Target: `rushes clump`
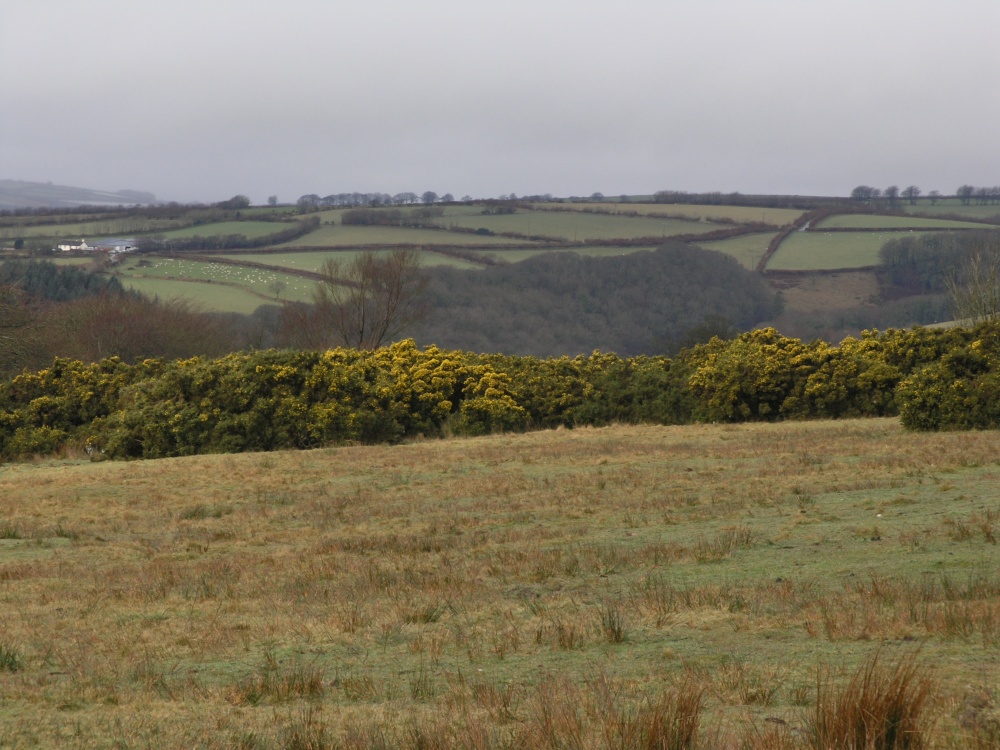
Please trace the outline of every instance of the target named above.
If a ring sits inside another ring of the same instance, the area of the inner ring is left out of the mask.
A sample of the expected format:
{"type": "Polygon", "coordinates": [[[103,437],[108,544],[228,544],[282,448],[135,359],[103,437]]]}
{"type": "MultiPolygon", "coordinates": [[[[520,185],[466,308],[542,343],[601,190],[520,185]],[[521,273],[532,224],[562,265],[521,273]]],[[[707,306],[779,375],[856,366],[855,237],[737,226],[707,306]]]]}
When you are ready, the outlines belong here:
{"type": "Polygon", "coordinates": [[[628,630],[622,606],[619,602],[609,602],[602,607],[600,615],[602,630],[608,642],[614,644],[622,643],[626,640],[628,630]]]}
{"type": "Polygon", "coordinates": [[[835,748],[856,748],[868,750],[921,750],[928,747],[932,725],[927,710],[933,684],[917,660],[915,652],[902,656],[894,663],[886,664],[881,651],[877,651],[853,675],[847,685],[840,688],[834,685],[829,671],[818,677],[815,711],[809,722],[811,745],[816,750],[831,750],[835,748]]]}
{"type": "Polygon", "coordinates": [[[15,672],[20,671],[23,667],[23,660],[20,654],[16,648],[8,643],[0,642],[0,672],[15,672]]]}
{"type": "Polygon", "coordinates": [[[600,674],[590,681],[589,692],[582,692],[566,678],[547,677],[539,683],[529,719],[520,736],[519,747],[569,748],[600,747],[643,750],[695,750],[706,745],[700,744],[701,716],[704,707],[705,687],[688,675],[674,688],[645,698],[637,705],[623,694],[621,685],[606,674],[600,674]],[[600,737],[604,744],[592,745],[592,740],[600,737]]]}
{"type": "Polygon", "coordinates": [[[230,699],[233,704],[255,706],[269,699],[275,702],[284,702],[298,698],[313,699],[321,697],[325,691],[324,675],[321,670],[312,666],[296,663],[286,668],[281,667],[272,652],[266,652],[261,667],[237,683],[230,691],[230,699]]]}
{"type": "Polygon", "coordinates": [[[313,706],[309,706],[297,716],[291,719],[283,730],[280,747],[286,750],[332,750],[340,745],[334,743],[321,716],[313,706]]]}
{"type": "Polygon", "coordinates": [[[695,543],[694,552],[695,559],[699,562],[715,562],[730,558],[738,549],[752,547],[756,541],[752,529],[744,525],[738,525],[724,529],[711,540],[700,539],[695,543]]]}

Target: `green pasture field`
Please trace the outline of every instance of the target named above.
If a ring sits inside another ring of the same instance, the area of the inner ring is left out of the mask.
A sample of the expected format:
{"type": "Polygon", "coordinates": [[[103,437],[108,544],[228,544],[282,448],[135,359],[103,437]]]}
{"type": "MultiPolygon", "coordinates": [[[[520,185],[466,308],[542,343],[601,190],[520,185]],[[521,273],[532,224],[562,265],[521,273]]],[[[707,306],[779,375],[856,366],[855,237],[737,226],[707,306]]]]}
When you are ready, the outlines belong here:
{"type": "Polygon", "coordinates": [[[768,232],[743,235],[724,240],[708,242],[697,243],[701,248],[720,251],[735,258],[745,267],[751,270],[755,269],[760,260],[766,252],[774,233],[768,232]]]}
{"type": "MultiPolygon", "coordinates": [[[[709,221],[722,220],[743,223],[761,222],[778,226],[788,225],[805,212],[798,209],[772,208],[760,208],[745,206],[693,205],[683,204],[628,203],[575,203],[557,204],[560,209],[570,209],[576,211],[598,210],[624,214],[632,213],[660,215],[709,221]]],[[[533,204],[540,210],[551,210],[554,206],[550,204],[533,204]]]]}
{"type": "MultiPolygon", "coordinates": [[[[361,250],[350,250],[328,251],[315,251],[276,253],[231,254],[220,256],[234,260],[252,262],[300,270],[318,272],[323,263],[328,259],[349,262],[365,251],[361,250]]],[[[420,265],[430,267],[443,265],[466,269],[482,268],[482,265],[462,259],[456,258],[426,250],[417,250],[420,265]]],[[[380,253],[389,253],[391,250],[369,252],[380,253]]],[[[478,254],[482,250],[474,250],[478,254]]]]}
{"type": "Polygon", "coordinates": [[[553,248],[495,250],[484,254],[509,263],[516,263],[541,254],[560,252],[570,252],[589,257],[610,257],[626,255],[637,252],[650,251],[654,250],[657,246],[638,247],[626,246],[622,247],[608,246],[591,246],[587,247],[553,248]]]}
{"type": "Polygon", "coordinates": [[[164,237],[168,239],[186,238],[195,236],[206,237],[241,235],[251,239],[276,233],[289,228],[289,224],[274,222],[250,221],[232,221],[211,223],[192,226],[163,233],[164,237]]]}
{"type": "Polygon", "coordinates": [[[513,214],[446,216],[435,219],[436,223],[443,226],[473,229],[485,228],[497,233],[511,232],[527,236],[551,237],[573,242],[581,242],[593,240],[634,239],[650,237],[668,238],[672,236],[686,234],[701,234],[725,227],[706,222],[644,217],[632,217],[608,214],[590,214],[574,211],[520,211],[513,214]]]}
{"type": "Polygon", "coordinates": [[[134,276],[123,276],[119,279],[126,288],[138,291],[150,297],[158,297],[165,300],[177,298],[190,301],[198,308],[208,312],[232,312],[244,314],[250,314],[261,305],[274,302],[273,295],[266,297],[252,293],[244,288],[215,283],[208,283],[179,279],[159,279],[134,276]]]}
{"type": "MultiPolygon", "coordinates": [[[[232,288],[226,285],[236,285],[246,290],[245,297],[274,299],[275,293],[269,286],[276,281],[284,282],[285,286],[281,293],[281,300],[308,301],[315,283],[299,276],[273,272],[268,270],[243,267],[226,264],[178,259],[169,259],[148,257],[149,266],[139,266],[136,258],[117,268],[123,284],[141,288],[134,282],[143,281],[141,291],[158,294],[163,298],[177,295],[154,291],[158,284],[167,284],[173,293],[177,288],[173,282],[185,282],[183,296],[208,304],[215,310],[229,310],[224,305],[242,298],[215,292],[217,287],[232,288]]],[[[248,303],[241,301],[237,311],[243,311],[248,303]]]]}
{"type": "MultiPolygon", "coordinates": [[[[878,253],[886,242],[908,235],[897,232],[877,232],[793,232],[782,242],[768,263],[767,270],[830,270],[857,268],[879,265],[878,253]]],[[[919,236],[922,232],[912,232],[907,236],[919,236]]]]}
{"type": "Polygon", "coordinates": [[[866,658],[912,659],[929,682],[927,749],[973,747],[971,717],[995,721],[1000,675],[1000,505],[996,494],[1000,432],[905,433],[894,419],[726,426],[588,428],[382,446],[91,464],[83,455],[0,466],[0,745],[15,747],[299,748],[620,747],[614,717],[631,715],[675,689],[702,696],[701,742],[671,747],[805,748],[809,710],[824,679],[839,687],[866,658]],[[748,742],[762,732],[781,734],[768,744],[748,742]]]}
{"type": "Polygon", "coordinates": [[[54,224],[18,227],[0,227],[0,241],[19,238],[86,239],[90,245],[94,245],[97,240],[103,237],[130,237],[145,233],[166,231],[185,223],[181,220],[161,219],[134,219],[124,218],[66,224],[54,224]]]}
{"type": "Polygon", "coordinates": [[[95,261],[93,258],[82,256],[77,256],[67,257],[60,255],[55,255],[50,257],[46,257],[45,260],[56,265],[69,266],[86,266],[91,264],[95,261]]]}
{"type": "MultiPolygon", "coordinates": [[[[311,271],[318,271],[325,260],[330,259],[348,262],[365,251],[361,250],[341,250],[343,251],[292,252],[277,254],[258,253],[250,254],[228,254],[220,257],[311,271]]],[[[590,247],[558,248],[491,249],[469,248],[475,255],[515,263],[537,255],[552,252],[572,252],[591,257],[604,257],[622,255],[630,253],[653,250],[655,246],[643,247],[631,247],[588,246],[590,247]]],[[[418,255],[421,265],[430,267],[443,265],[468,270],[484,268],[485,264],[457,258],[427,250],[419,250],[418,255]]],[[[372,252],[390,252],[377,250],[372,252]]]]}
{"type": "Polygon", "coordinates": [[[974,219],[995,218],[1000,217],[1000,205],[978,205],[974,202],[968,205],[962,205],[958,199],[949,199],[943,201],[939,201],[936,205],[932,205],[928,202],[920,201],[914,207],[908,204],[904,206],[904,210],[910,213],[943,214],[956,214],[974,219]]]}
{"type": "Polygon", "coordinates": [[[509,244],[513,241],[508,238],[485,236],[431,229],[381,226],[357,226],[323,225],[317,230],[303,237],[281,244],[274,247],[362,247],[370,245],[407,245],[412,246],[431,245],[476,246],[502,244],[509,244]]]}
{"type": "Polygon", "coordinates": [[[886,216],[867,214],[840,214],[828,217],[816,225],[816,229],[882,229],[905,228],[978,229],[990,229],[992,225],[986,225],[979,223],[917,217],[886,216]]]}

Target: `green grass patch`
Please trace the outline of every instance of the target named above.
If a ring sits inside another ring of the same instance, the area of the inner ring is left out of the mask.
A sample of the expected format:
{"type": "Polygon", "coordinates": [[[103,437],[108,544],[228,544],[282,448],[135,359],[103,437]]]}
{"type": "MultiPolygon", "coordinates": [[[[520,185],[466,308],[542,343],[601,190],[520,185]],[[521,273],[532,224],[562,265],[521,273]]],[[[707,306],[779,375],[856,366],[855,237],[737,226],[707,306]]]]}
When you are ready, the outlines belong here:
{"type": "Polygon", "coordinates": [[[179,298],[189,300],[208,312],[236,312],[246,314],[252,313],[260,305],[274,302],[273,295],[265,296],[254,294],[243,288],[178,279],[159,279],[122,276],[121,281],[126,288],[133,289],[149,296],[164,299],[179,298]]]}
{"type": "Polygon", "coordinates": [[[874,229],[919,228],[966,229],[972,228],[987,229],[991,226],[977,223],[918,217],[887,216],[868,214],[840,214],[826,218],[817,225],[817,229],[874,229]]]}
{"type": "MultiPolygon", "coordinates": [[[[365,251],[357,250],[342,250],[340,251],[315,251],[276,253],[233,254],[220,256],[238,261],[246,261],[299,270],[317,272],[327,259],[349,262],[365,251]]],[[[481,268],[480,264],[430,251],[418,251],[418,257],[421,265],[429,267],[444,265],[459,268],[481,268]]],[[[482,253],[482,249],[473,249],[476,254],[482,253]]],[[[379,251],[370,251],[389,253],[391,250],[379,251]]]]}
{"type": "Polygon", "coordinates": [[[313,282],[298,276],[268,270],[207,261],[134,256],[119,268],[121,277],[151,277],[238,285],[256,293],[273,297],[275,293],[273,285],[277,282],[284,284],[281,297],[287,299],[299,299],[294,293],[312,288],[313,282]]]}
{"type": "Polygon", "coordinates": [[[749,269],[755,269],[760,260],[765,254],[774,234],[769,232],[742,235],[725,240],[709,242],[696,243],[701,247],[722,252],[735,258],[745,267],[749,269]]]}
{"type": "Polygon", "coordinates": [[[570,252],[589,257],[609,257],[620,256],[632,253],[655,250],[655,246],[642,247],[622,246],[593,246],[589,247],[574,247],[570,249],[554,248],[495,250],[487,254],[498,260],[510,263],[515,263],[542,254],[558,252],[570,252]]]}
{"type": "Polygon", "coordinates": [[[767,270],[830,270],[860,268],[878,265],[880,248],[888,241],[902,236],[897,232],[832,232],[826,233],[818,232],[793,232],[781,244],[767,266],[767,270]]]}
{"type": "Polygon", "coordinates": [[[123,218],[67,224],[58,224],[15,227],[0,227],[0,240],[8,240],[18,238],[43,238],[79,240],[84,237],[92,247],[97,241],[93,238],[112,237],[133,237],[139,234],[155,232],[166,232],[185,222],[181,220],[161,219],[140,219],[123,218]]]}
{"type": "Polygon", "coordinates": [[[190,238],[195,236],[206,237],[241,235],[251,239],[273,234],[288,228],[288,224],[276,222],[250,221],[231,221],[202,224],[166,232],[162,235],[168,239],[190,238]]]}
{"type": "Polygon", "coordinates": [[[962,205],[958,199],[946,199],[934,205],[924,200],[918,201],[917,205],[906,205],[902,208],[908,213],[941,214],[953,214],[968,217],[973,220],[987,218],[1000,218],[1000,205],[978,205],[974,202],[968,205],[962,205]]]}
{"type": "Polygon", "coordinates": [[[511,242],[510,238],[495,237],[453,232],[443,230],[382,226],[357,226],[323,225],[317,230],[303,237],[276,247],[361,247],[369,245],[440,245],[473,246],[507,244],[511,242]]]}
{"type": "Polygon", "coordinates": [[[655,218],[643,216],[636,217],[608,214],[585,213],[576,211],[540,211],[520,211],[513,214],[446,216],[436,219],[438,225],[471,229],[484,229],[495,233],[510,232],[525,236],[536,236],[556,238],[572,242],[581,242],[593,240],[633,239],[651,237],[665,238],[686,234],[699,234],[717,230],[723,226],[706,222],[655,218]]]}
{"type": "Polygon", "coordinates": [[[58,266],[86,266],[92,264],[95,260],[91,257],[65,257],[60,255],[56,255],[43,259],[58,266]]]}

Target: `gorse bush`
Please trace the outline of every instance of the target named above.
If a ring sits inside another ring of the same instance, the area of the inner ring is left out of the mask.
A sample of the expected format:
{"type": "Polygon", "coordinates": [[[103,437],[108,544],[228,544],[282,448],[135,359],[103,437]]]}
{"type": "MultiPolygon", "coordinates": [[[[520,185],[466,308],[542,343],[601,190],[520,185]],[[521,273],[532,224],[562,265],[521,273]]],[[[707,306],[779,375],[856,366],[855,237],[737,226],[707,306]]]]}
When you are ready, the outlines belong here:
{"type": "Polygon", "coordinates": [[[418,348],[410,339],[377,350],[263,351],[179,360],[145,359],[128,365],[115,357],[91,364],[59,358],[47,369],[22,374],[0,385],[0,455],[11,457],[53,453],[71,446],[105,458],[151,458],[207,453],[306,448],[335,443],[391,443],[413,436],[465,435],[618,422],[671,424],[900,415],[905,426],[915,429],[1000,427],[1000,325],[984,324],[974,329],[869,332],[835,346],[820,341],[804,343],[767,328],[693,347],[672,360],[661,357],[623,358],[610,354],[545,359],[418,348]]]}
{"type": "Polygon", "coordinates": [[[49,453],[72,444],[100,458],[151,458],[205,453],[313,447],[336,442],[389,443],[413,436],[472,435],[531,428],[617,421],[677,421],[661,403],[672,406],[657,385],[671,368],[670,360],[644,358],[628,362],[610,354],[542,361],[529,358],[483,356],[429,347],[421,351],[410,339],[378,350],[270,351],[231,354],[218,359],[146,360],[130,366],[114,358],[91,364],[57,359],[49,369],[23,374],[0,386],[0,446],[7,457],[49,453]],[[614,389],[601,390],[601,372],[615,371],[614,389]]]}
{"type": "MultiPolygon", "coordinates": [[[[949,356],[997,337],[997,326],[983,325],[973,329],[914,329],[907,331],[865,332],[859,339],[847,338],[837,348],[819,340],[807,344],[781,335],[773,329],[764,329],[744,334],[730,342],[714,340],[681,355],[692,374],[688,382],[693,402],[693,418],[697,421],[732,422],[788,419],[893,416],[921,410],[915,399],[922,397],[922,379],[949,356]]],[[[976,416],[960,423],[957,409],[945,419],[927,423],[904,419],[904,423],[913,428],[986,427],[991,425],[976,416]]],[[[983,388],[988,385],[985,379],[970,383],[970,389],[983,388]]],[[[992,366],[983,362],[984,373],[992,366]]]]}
{"type": "Polygon", "coordinates": [[[948,428],[958,429],[981,428],[995,429],[1000,427],[1000,330],[996,326],[984,325],[975,329],[976,335],[946,351],[935,361],[911,374],[899,384],[898,392],[901,420],[907,428],[930,430],[948,428]]]}

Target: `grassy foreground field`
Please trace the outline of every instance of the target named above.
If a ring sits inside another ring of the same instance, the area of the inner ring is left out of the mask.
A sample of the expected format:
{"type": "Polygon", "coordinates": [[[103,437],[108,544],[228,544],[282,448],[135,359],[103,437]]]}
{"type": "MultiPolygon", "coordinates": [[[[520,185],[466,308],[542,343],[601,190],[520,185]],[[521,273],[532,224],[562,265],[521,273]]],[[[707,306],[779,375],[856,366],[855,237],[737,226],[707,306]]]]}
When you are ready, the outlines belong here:
{"type": "Polygon", "coordinates": [[[994,687],[1000,680],[1000,505],[996,497],[1000,433],[908,434],[893,420],[730,426],[620,427],[268,454],[229,455],[130,463],[90,463],[76,459],[0,466],[0,746],[209,748],[444,747],[629,747],[620,734],[676,689],[702,703],[702,747],[801,747],[818,683],[840,683],[879,648],[885,659],[915,658],[929,681],[928,736],[932,747],[967,747],[996,714],[994,687]]]}

